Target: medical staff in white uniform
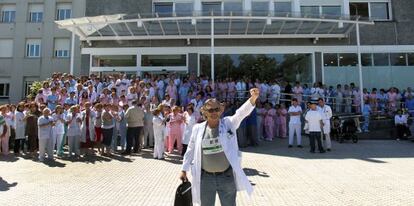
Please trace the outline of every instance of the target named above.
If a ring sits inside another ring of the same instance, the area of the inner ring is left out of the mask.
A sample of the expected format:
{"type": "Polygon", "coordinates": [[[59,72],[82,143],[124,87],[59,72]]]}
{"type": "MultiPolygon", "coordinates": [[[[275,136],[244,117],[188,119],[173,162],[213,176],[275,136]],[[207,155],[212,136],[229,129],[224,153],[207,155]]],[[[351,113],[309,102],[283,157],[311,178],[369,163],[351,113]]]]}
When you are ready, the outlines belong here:
{"type": "Polygon", "coordinates": [[[219,119],[224,110],[224,106],[215,99],[210,99],[206,101],[201,110],[207,121],[195,125],[193,129],[187,151],[184,157],[180,179],[187,182],[187,173],[191,167],[192,185],[192,200],[194,205],[211,206],[215,206],[215,199],[217,192],[222,206],[232,206],[236,204],[236,192],[245,190],[250,196],[253,191],[253,188],[241,166],[236,131],[240,125],[241,121],[251,113],[255,107],[256,100],[259,96],[259,89],[253,87],[250,92],[251,97],[239,108],[233,116],[229,116],[219,119]]]}
{"type": "Polygon", "coordinates": [[[297,147],[302,148],[301,141],[301,120],[300,118],[302,113],[302,109],[299,105],[298,100],[295,98],[293,98],[292,100],[292,104],[289,108],[288,111],[289,117],[290,115],[289,126],[289,146],[287,147],[291,148],[293,146],[294,140],[294,135],[296,132],[297,142],[297,147]]]}
{"type": "Polygon", "coordinates": [[[323,124],[324,124],[323,128],[324,140],[324,145],[327,151],[331,151],[331,141],[330,137],[331,127],[330,121],[332,117],[332,110],[330,106],[325,104],[325,102],[323,98],[319,98],[318,101],[318,110],[322,116],[323,120],[323,124]]]}

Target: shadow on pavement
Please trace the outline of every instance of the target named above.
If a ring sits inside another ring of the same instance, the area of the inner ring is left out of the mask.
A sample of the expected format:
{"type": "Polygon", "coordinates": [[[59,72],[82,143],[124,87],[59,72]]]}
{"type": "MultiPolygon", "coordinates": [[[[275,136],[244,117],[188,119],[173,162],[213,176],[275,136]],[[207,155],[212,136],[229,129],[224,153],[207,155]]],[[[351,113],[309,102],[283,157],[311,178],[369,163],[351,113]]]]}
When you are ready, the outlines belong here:
{"type": "Polygon", "coordinates": [[[42,163],[50,167],[57,167],[62,168],[66,166],[66,165],[67,164],[63,163],[53,160],[47,160],[47,159],[42,163]]]}
{"type": "Polygon", "coordinates": [[[15,187],[17,184],[17,182],[12,183],[8,183],[7,181],[0,177],[0,192],[6,191],[10,190],[11,187],[15,187]]]}
{"type": "Polygon", "coordinates": [[[378,158],[384,159],[385,158],[414,158],[414,144],[409,141],[379,140],[362,140],[355,144],[353,143],[345,143],[341,144],[335,141],[332,141],[332,151],[323,154],[317,153],[309,153],[310,148],[308,142],[308,138],[304,137],[302,141],[303,148],[299,148],[295,146],[291,148],[288,148],[288,143],[287,139],[277,139],[272,142],[260,142],[260,146],[256,147],[250,147],[242,149],[243,152],[288,157],[306,159],[356,159],[373,163],[388,163],[383,160],[378,160],[378,158]]]}
{"type": "MultiPolygon", "coordinates": [[[[182,164],[182,157],[180,155],[176,154],[171,154],[167,155],[164,155],[164,159],[162,161],[168,162],[174,164],[182,164]]],[[[153,152],[154,151],[145,149],[146,150],[142,150],[141,155],[142,158],[149,159],[153,159],[155,160],[153,156],[153,152]]]]}
{"type": "Polygon", "coordinates": [[[262,172],[255,169],[249,168],[243,168],[243,170],[247,176],[255,176],[266,177],[270,177],[266,172],[262,172]]]}
{"type": "Polygon", "coordinates": [[[0,161],[5,162],[16,162],[18,160],[18,156],[17,158],[14,154],[9,154],[7,155],[0,155],[0,161]]]}

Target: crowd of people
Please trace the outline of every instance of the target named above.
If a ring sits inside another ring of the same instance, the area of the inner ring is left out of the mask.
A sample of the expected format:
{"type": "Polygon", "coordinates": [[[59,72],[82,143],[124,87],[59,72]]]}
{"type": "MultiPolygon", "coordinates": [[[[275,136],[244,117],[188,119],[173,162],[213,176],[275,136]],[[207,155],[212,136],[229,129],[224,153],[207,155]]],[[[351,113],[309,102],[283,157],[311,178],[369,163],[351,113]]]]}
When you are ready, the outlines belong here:
{"type": "MultiPolygon", "coordinates": [[[[100,77],[96,75],[77,77],[67,74],[55,73],[45,81],[34,97],[26,99],[16,105],[10,104],[0,106],[0,137],[2,154],[8,154],[10,146],[16,155],[26,152],[32,155],[38,155],[39,160],[67,155],[76,157],[92,155],[96,148],[100,155],[111,155],[116,152],[126,155],[140,152],[142,148],[154,148],[154,158],[163,159],[165,155],[175,153],[184,155],[190,140],[193,126],[205,119],[200,110],[206,99],[215,98],[224,104],[223,116],[231,116],[249,96],[248,91],[252,88],[260,88],[260,94],[255,108],[247,118],[242,121],[237,132],[239,147],[256,146],[261,141],[273,141],[275,137],[285,138],[289,137],[289,147],[293,147],[295,133],[298,147],[302,147],[301,138],[302,128],[311,138],[311,144],[317,142],[320,152],[331,150],[330,131],[330,123],[333,113],[361,113],[365,118],[363,130],[368,131],[370,114],[394,115],[398,111],[405,108],[414,112],[414,92],[409,88],[401,91],[396,88],[363,90],[363,104],[361,104],[360,91],[353,83],[348,85],[326,86],[320,83],[310,86],[297,82],[293,85],[285,81],[265,81],[245,79],[220,79],[213,83],[208,76],[197,77],[193,75],[182,77],[175,74],[134,76],[130,77],[122,73],[100,77]],[[317,137],[318,133],[323,133],[324,138],[317,137]]],[[[398,113],[395,117],[396,125],[407,125],[405,118],[397,118],[398,113]]],[[[311,152],[316,150],[311,145],[311,152]]]]}

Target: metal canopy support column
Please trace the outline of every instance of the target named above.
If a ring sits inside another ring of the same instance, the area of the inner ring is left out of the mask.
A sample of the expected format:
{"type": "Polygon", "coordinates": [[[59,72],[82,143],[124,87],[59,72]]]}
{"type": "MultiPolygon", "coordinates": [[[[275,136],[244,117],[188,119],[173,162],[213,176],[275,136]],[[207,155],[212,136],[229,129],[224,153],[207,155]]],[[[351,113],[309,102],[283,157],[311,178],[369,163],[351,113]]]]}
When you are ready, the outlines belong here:
{"type": "Polygon", "coordinates": [[[73,75],[74,73],[74,60],[75,50],[74,52],[75,48],[74,50],[75,44],[75,33],[76,32],[72,31],[71,42],[71,47],[70,62],[70,74],[73,75]]]}
{"type": "Polygon", "coordinates": [[[215,61],[214,56],[215,52],[214,45],[214,18],[211,18],[211,49],[210,47],[211,53],[211,79],[214,86],[215,81],[214,74],[215,74],[214,69],[214,63],[215,61]]]}
{"type": "Polygon", "coordinates": [[[362,113],[363,106],[364,102],[363,91],[363,80],[362,71],[361,56],[360,39],[359,23],[356,23],[356,27],[357,43],[357,50],[358,60],[359,78],[359,84],[360,86],[359,90],[360,94],[360,107],[362,113]]]}

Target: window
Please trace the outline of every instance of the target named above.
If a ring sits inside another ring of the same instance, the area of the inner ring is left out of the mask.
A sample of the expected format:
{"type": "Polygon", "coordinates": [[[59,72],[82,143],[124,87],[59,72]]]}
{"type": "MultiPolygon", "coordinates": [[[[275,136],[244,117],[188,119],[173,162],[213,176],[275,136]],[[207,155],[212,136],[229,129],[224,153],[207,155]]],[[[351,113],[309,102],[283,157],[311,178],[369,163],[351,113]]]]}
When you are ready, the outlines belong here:
{"type": "Polygon", "coordinates": [[[374,66],[387,66],[391,65],[389,63],[389,54],[387,53],[374,53],[373,56],[374,62],[374,66]]]}
{"type": "Polygon", "coordinates": [[[221,13],[221,2],[202,2],[202,11],[204,15],[211,15],[211,14],[213,11],[213,15],[220,15],[221,13]]]}
{"type": "Polygon", "coordinates": [[[319,6],[301,6],[301,13],[304,17],[305,15],[308,16],[319,16],[320,13],[319,6]]]}
{"type": "Polygon", "coordinates": [[[29,7],[29,22],[36,23],[42,22],[43,18],[43,4],[30,4],[29,7]]]}
{"type": "Polygon", "coordinates": [[[11,39],[0,39],[0,58],[8,58],[13,57],[13,40],[11,39]]]}
{"type": "Polygon", "coordinates": [[[350,3],[350,15],[358,15],[365,18],[371,18],[374,20],[389,20],[391,19],[389,11],[389,6],[390,4],[386,2],[352,2],[354,3],[350,3]]]}
{"type": "Polygon", "coordinates": [[[1,7],[1,14],[0,21],[4,23],[13,23],[15,22],[16,10],[16,6],[14,5],[5,5],[1,7]]]}
{"type": "Polygon", "coordinates": [[[27,39],[26,44],[26,57],[40,57],[41,47],[41,40],[39,39],[27,39]]]}
{"type": "Polygon", "coordinates": [[[142,55],[141,66],[186,66],[187,64],[186,59],[186,55],[142,55]]]}
{"type": "Polygon", "coordinates": [[[332,66],[337,67],[338,65],[338,57],[336,53],[325,53],[323,57],[324,57],[324,66],[332,66]]]}
{"type": "Polygon", "coordinates": [[[72,5],[70,4],[64,3],[60,3],[62,4],[57,4],[56,19],[57,20],[63,20],[71,18],[72,10],[72,5]]]}
{"type": "Polygon", "coordinates": [[[356,66],[358,61],[358,59],[357,54],[351,53],[346,53],[342,54],[339,54],[339,66],[356,66]]]}
{"type": "Polygon", "coordinates": [[[258,1],[256,2],[252,2],[252,7],[251,5],[252,11],[252,12],[254,15],[258,15],[267,16],[269,12],[269,4],[266,0],[266,2],[258,1]]]}
{"type": "Polygon", "coordinates": [[[369,8],[368,3],[350,3],[350,14],[353,15],[357,15],[359,16],[368,18],[369,16],[369,8]]]}
{"type": "Polygon", "coordinates": [[[224,4],[224,10],[225,14],[230,15],[230,11],[233,15],[241,15],[242,13],[243,8],[242,3],[241,1],[231,1],[229,2],[225,1],[224,4]]]}
{"type": "Polygon", "coordinates": [[[69,57],[70,55],[70,39],[55,39],[54,46],[55,47],[54,52],[54,56],[57,57],[64,57],[62,58],[69,57]]]}
{"type": "Polygon", "coordinates": [[[9,96],[10,84],[8,83],[4,83],[2,80],[0,83],[0,98],[9,98],[9,96]]]}
{"type": "Polygon", "coordinates": [[[173,10],[173,3],[164,2],[160,2],[158,3],[154,3],[154,13],[158,13],[159,16],[172,16],[173,10]]]}
{"type": "Polygon", "coordinates": [[[406,58],[406,54],[404,53],[393,53],[390,55],[391,65],[394,66],[406,66],[407,64],[406,58]]]}
{"type": "Polygon", "coordinates": [[[175,12],[177,15],[178,16],[188,16],[192,14],[193,8],[193,3],[175,3],[175,12]]]}
{"type": "Polygon", "coordinates": [[[362,54],[361,55],[361,60],[362,66],[372,66],[372,54],[368,53],[364,53],[362,54]]]}
{"type": "Polygon", "coordinates": [[[291,13],[292,9],[292,3],[290,2],[274,2],[274,11],[277,15],[277,13],[284,14],[291,13]]]}
{"type": "Polygon", "coordinates": [[[96,55],[98,56],[93,56],[93,60],[92,65],[94,67],[107,67],[120,66],[124,67],[137,66],[136,57],[136,55],[96,55]]]}
{"type": "Polygon", "coordinates": [[[408,53],[407,56],[408,62],[408,66],[414,66],[414,53],[408,53]]]}
{"type": "Polygon", "coordinates": [[[24,91],[23,95],[25,95],[22,97],[26,97],[30,94],[30,90],[34,82],[34,79],[33,81],[31,80],[25,80],[24,83],[24,91]]]}
{"type": "Polygon", "coordinates": [[[370,16],[375,20],[387,20],[391,18],[389,16],[388,3],[372,3],[374,2],[370,3],[370,12],[371,12],[370,16]]]}
{"type": "Polygon", "coordinates": [[[342,11],[341,6],[322,6],[322,15],[331,16],[341,16],[342,11]]]}

